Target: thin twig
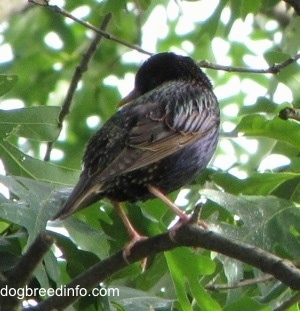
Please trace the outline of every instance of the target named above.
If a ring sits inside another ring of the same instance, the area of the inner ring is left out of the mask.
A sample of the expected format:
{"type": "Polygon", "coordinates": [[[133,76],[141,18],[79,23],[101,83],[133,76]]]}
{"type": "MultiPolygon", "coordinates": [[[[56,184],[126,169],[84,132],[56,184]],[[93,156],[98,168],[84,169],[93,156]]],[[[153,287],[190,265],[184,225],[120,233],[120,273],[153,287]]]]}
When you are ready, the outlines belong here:
{"type": "Polygon", "coordinates": [[[211,63],[205,60],[201,61],[197,63],[199,67],[225,71],[230,72],[238,72],[266,74],[270,73],[271,74],[276,74],[286,67],[296,62],[300,59],[300,53],[294,56],[289,58],[281,63],[275,64],[265,69],[246,68],[244,67],[225,66],[211,63]]]}
{"type": "Polygon", "coordinates": [[[149,55],[151,56],[153,53],[147,51],[136,45],[130,43],[122,39],[116,37],[111,34],[108,33],[102,29],[100,29],[94,26],[89,23],[77,18],[73,15],[67,11],[61,8],[56,5],[51,5],[47,3],[43,3],[43,4],[40,3],[36,0],[29,0],[29,2],[39,5],[45,6],[62,15],[69,18],[86,27],[100,34],[105,38],[109,40],[114,41],[132,49],[136,50],[144,54],[149,55]]]}
{"type": "MultiPolygon", "coordinates": [[[[276,74],[280,72],[284,68],[295,62],[300,59],[300,53],[294,56],[289,58],[281,63],[275,64],[265,69],[260,69],[240,67],[228,66],[211,63],[205,60],[198,62],[199,67],[212,69],[217,70],[221,70],[229,72],[243,72],[247,73],[272,74],[276,74]]],[[[47,1],[41,2],[41,0],[29,0],[29,2],[39,5],[48,7],[58,13],[73,20],[82,25],[96,32],[101,34],[106,39],[114,41],[125,46],[150,56],[154,54],[145,50],[138,46],[116,37],[110,34],[103,30],[97,28],[89,23],[77,18],[70,13],[63,9],[55,5],[49,5],[47,1]]]]}
{"type": "MultiPolygon", "coordinates": [[[[61,129],[64,120],[68,113],[69,113],[73,97],[79,82],[82,77],[83,73],[87,71],[89,61],[90,61],[100,41],[103,36],[102,33],[97,32],[95,37],[94,37],[85,53],[84,53],[80,63],[76,68],[73,75],[72,79],[62,106],[58,119],[58,127],[61,129]]],[[[109,12],[104,18],[99,28],[103,31],[108,25],[111,19],[111,15],[109,12]]],[[[51,152],[54,142],[52,141],[47,143],[47,148],[44,159],[45,161],[49,161],[51,152]]]]}
{"type": "Polygon", "coordinates": [[[266,282],[274,279],[274,276],[270,275],[264,275],[264,276],[256,278],[244,280],[231,284],[207,284],[209,285],[205,286],[205,289],[213,291],[217,291],[224,290],[239,288],[257,284],[260,283],[266,282]]]}

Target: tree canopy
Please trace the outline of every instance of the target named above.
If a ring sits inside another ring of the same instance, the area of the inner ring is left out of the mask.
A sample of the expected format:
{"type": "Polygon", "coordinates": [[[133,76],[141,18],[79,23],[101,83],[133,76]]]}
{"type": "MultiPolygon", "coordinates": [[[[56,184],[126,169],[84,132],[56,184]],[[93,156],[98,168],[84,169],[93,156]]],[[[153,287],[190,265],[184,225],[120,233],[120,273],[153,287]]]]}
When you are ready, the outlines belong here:
{"type": "Polygon", "coordinates": [[[201,0],[197,1],[105,0],[72,0],[60,1],[32,0],[28,2],[11,1],[10,6],[3,5],[0,28],[0,253],[0,310],[48,310],[52,308],[72,310],[226,310],[298,310],[300,306],[300,272],[297,268],[300,256],[300,162],[299,158],[300,140],[300,73],[299,69],[300,49],[300,3],[292,0],[201,0]],[[158,199],[125,204],[127,214],[140,233],[151,238],[135,246],[126,263],[121,252],[128,241],[126,230],[109,200],[103,200],[63,221],[47,222],[57,212],[77,180],[81,169],[81,161],[87,140],[117,111],[118,101],[132,90],[135,73],[144,60],[154,53],[168,51],[192,57],[211,79],[221,110],[221,130],[218,148],[207,169],[191,184],[171,194],[170,198],[188,213],[198,216],[199,200],[205,198],[200,217],[207,222],[209,229],[197,228],[193,222],[181,228],[174,242],[167,233],[174,220],[172,212],[158,199]],[[74,295],[51,295],[50,289],[76,288],[79,283],[83,291],[74,295]],[[9,289],[37,289],[23,296],[9,289]],[[146,268],[142,272],[140,259],[148,257],[146,268]]]}

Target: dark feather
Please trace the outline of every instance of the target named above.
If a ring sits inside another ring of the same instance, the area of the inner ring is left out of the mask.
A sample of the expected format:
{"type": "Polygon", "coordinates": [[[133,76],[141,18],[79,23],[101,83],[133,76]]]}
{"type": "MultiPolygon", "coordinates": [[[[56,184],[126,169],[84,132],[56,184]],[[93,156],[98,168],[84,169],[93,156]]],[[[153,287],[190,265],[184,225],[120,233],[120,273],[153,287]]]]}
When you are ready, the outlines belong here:
{"type": "MultiPolygon", "coordinates": [[[[64,217],[97,201],[103,197],[108,197],[117,201],[127,200],[132,201],[148,199],[151,195],[147,188],[147,183],[158,187],[167,192],[175,190],[188,182],[198,174],[207,164],[216,148],[219,124],[219,111],[217,99],[212,91],[210,82],[207,78],[191,59],[177,56],[182,62],[187,61],[187,69],[181,64],[179,76],[162,82],[150,90],[142,91],[146,82],[144,80],[138,93],[142,95],[120,108],[116,114],[94,135],[88,144],[83,160],[84,166],[80,179],[63,208],[54,218],[64,217]]],[[[137,75],[137,80],[141,75],[140,71],[150,71],[143,69],[144,64],[137,75]]],[[[171,75],[172,68],[168,68],[167,76],[171,75]]],[[[156,83],[149,79],[151,85],[156,83]]]]}

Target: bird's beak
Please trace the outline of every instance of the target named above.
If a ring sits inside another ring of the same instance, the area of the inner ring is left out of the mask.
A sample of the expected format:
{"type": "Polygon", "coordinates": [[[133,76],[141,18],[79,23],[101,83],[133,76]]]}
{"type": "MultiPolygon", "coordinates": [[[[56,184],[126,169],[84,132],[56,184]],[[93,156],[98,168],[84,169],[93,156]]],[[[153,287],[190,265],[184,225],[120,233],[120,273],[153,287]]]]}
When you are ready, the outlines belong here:
{"type": "Polygon", "coordinates": [[[132,90],[132,91],[119,102],[117,106],[120,107],[137,98],[141,95],[140,92],[135,89],[132,90]]]}

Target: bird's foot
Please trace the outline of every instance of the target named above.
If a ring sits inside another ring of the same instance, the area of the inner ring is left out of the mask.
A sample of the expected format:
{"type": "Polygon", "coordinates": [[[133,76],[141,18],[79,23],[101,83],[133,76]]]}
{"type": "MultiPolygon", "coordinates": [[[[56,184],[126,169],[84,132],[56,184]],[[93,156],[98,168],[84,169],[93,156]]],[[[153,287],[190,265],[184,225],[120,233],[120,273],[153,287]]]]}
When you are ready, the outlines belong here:
{"type": "MultiPolygon", "coordinates": [[[[148,239],[148,237],[140,235],[138,232],[134,231],[135,232],[131,232],[131,239],[129,243],[124,247],[123,254],[123,258],[126,263],[130,264],[129,260],[128,262],[128,257],[130,256],[132,247],[134,247],[137,242],[142,241],[148,239]]],[[[147,258],[144,258],[141,263],[141,267],[143,272],[144,272],[147,264],[147,258]]]]}
{"type": "Polygon", "coordinates": [[[166,196],[157,188],[155,186],[149,185],[148,186],[148,190],[155,196],[163,201],[179,218],[179,221],[170,229],[170,233],[172,231],[176,231],[179,227],[185,224],[190,223],[197,224],[205,229],[208,229],[208,225],[203,221],[198,219],[203,205],[203,202],[198,203],[195,207],[193,214],[190,216],[186,214],[173,202],[166,196]]]}
{"type": "Polygon", "coordinates": [[[176,232],[180,227],[186,224],[196,224],[206,230],[210,229],[209,228],[209,225],[204,221],[199,219],[200,215],[201,209],[203,205],[204,204],[201,203],[197,204],[192,215],[190,216],[184,213],[179,214],[181,215],[176,214],[179,216],[179,220],[174,226],[170,228],[169,232],[169,236],[172,241],[175,242],[176,242],[175,238],[176,232]]]}

